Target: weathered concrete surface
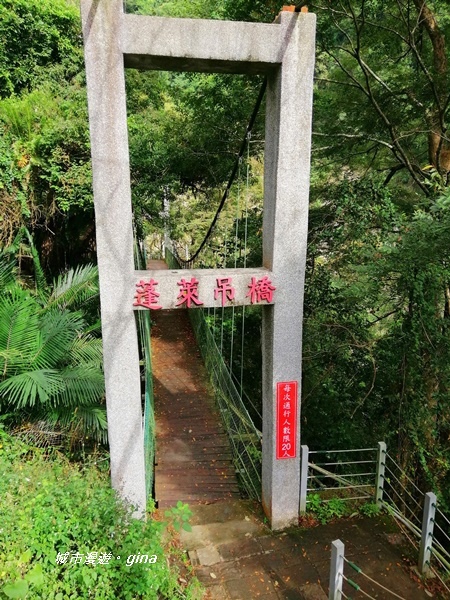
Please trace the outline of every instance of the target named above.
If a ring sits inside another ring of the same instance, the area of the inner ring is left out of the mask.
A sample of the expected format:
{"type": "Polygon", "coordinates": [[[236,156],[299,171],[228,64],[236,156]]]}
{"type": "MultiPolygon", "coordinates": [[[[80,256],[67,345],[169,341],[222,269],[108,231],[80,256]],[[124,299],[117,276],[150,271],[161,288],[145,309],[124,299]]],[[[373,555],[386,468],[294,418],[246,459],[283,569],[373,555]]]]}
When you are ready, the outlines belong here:
{"type": "MultiPolygon", "coordinates": [[[[431,597],[440,598],[440,594],[427,591],[411,571],[408,556],[410,549],[405,538],[397,533],[394,545],[392,533],[395,523],[385,518],[369,519],[360,517],[345,519],[308,529],[292,528],[282,533],[274,533],[265,525],[259,508],[251,503],[243,501],[193,507],[193,533],[183,532],[181,541],[195,567],[194,572],[207,589],[205,600],[326,600],[328,596],[328,585],[332,540],[341,539],[345,544],[345,555],[371,577],[406,600],[425,600],[431,597]]],[[[373,598],[387,599],[393,597],[346,565],[345,575],[355,581],[373,598]]],[[[345,584],[344,591],[348,597],[358,600],[367,597],[345,584]]]]}
{"type": "Polygon", "coordinates": [[[185,19],[124,15],[124,35],[122,48],[125,56],[125,66],[134,68],[208,72],[245,73],[255,74],[265,73],[282,62],[285,43],[280,27],[269,24],[221,21],[215,20],[185,19]]]}
{"type": "MultiPolygon", "coordinates": [[[[299,392],[301,387],[303,296],[306,258],[311,138],[312,99],[315,47],[315,15],[302,13],[297,17],[294,13],[281,12],[280,24],[286,44],[281,68],[269,76],[266,100],[266,135],[264,183],[263,266],[274,272],[279,291],[275,305],[263,308],[263,452],[262,483],[263,505],[274,529],[281,529],[297,521],[299,509],[300,459],[276,460],[276,383],[297,380],[299,392]]],[[[297,453],[300,447],[300,397],[297,406],[297,453]]]]}
{"type": "Polygon", "coordinates": [[[92,160],[98,266],[99,270],[103,349],[112,485],[124,498],[138,509],[136,514],[142,514],[146,506],[145,473],[139,362],[135,317],[129,301],[129,276],[134,271],[132,218],[123,55],[120,47],[122,35],[122,0],[81,0],[81,8],[85,55],[92,160]]]}

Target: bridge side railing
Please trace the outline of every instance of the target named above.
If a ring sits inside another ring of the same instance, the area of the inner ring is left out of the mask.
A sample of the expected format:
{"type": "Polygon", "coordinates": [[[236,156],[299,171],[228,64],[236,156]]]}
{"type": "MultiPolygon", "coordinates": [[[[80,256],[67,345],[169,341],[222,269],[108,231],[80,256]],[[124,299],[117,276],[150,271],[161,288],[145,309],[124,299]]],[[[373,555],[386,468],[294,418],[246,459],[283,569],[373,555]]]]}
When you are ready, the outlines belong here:
{"type": "MultiPolygon", "coordinates": [[[[155,429],[154,406],[153,381],[151,355],[151,324],[150,311],[136,311],[136,318],[138,333],[138,338],[141,360],[141,379],[144,385],[143,396],[143,417],[144,449],[146,492],[148,498],[152,497],[154,478],[155,446],[155,429]]],[[[134,257],[136,268],[142,270],[146,270],[146,257],[145,246],[135,240],[134,251],[134,257]]]]}
{"type": "MultiPolygon", "coordinates": [[[[378,457],[378,448],[322,451],[310,451],[307,445],[302,445],[301,451],[300,513],[307,511],[307,506],[311,501],[311,492],[319,493],[324,492],[339,492],[339,497],[344,501],[366,500],[373,497],[376,484],[378,457]]],[[[332,493],[328,493],[321,501],[328,502],[336,496],[332,493]]]]}

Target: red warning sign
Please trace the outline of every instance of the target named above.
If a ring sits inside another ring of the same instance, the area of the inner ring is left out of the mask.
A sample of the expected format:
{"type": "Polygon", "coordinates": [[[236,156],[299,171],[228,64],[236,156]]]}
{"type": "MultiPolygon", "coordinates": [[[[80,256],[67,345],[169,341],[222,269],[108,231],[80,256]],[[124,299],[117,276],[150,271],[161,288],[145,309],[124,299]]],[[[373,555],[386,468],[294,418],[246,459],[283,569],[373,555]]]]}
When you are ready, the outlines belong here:
{"type": "Polygon", "coordinates": [[[298,381],[291,381],[287,382],[277,382],[277,429],[276,452],[276,458],[281,459],[296,458],[296,429],[297,425],[296,418],[297,413],[298,381]]]}

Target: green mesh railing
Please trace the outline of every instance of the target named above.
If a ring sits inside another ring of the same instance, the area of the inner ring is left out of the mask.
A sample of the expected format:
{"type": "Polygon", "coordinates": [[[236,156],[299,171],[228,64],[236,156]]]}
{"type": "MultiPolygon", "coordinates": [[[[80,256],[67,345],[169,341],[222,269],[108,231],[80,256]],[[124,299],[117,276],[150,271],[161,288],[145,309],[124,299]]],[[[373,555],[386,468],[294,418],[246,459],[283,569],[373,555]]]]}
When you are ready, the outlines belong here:
{"type": "Polygon", "coordinates": [[[144,414],[143,424],[144,430],[144,448],[147,498],[151,497],[153,489],[154,477],[155,447],[155,428],[154,409],[153,382],[151,358],[151,346],[150,329],[151,323],[149,311],[138,311],[138,318],[140,334],[140,340],[144,365],[145,389],[144,414]]]}
{"type": "MultiPolygon", "coordinates": [[[[261,501],[261,465],[262,449],[261,445],[262,435],[254,425],[246,407],[223,358],[205,318],[205,313],[203,309],[196,308],[188,311],[200,350],[214,389],[216,401],[220,411],[224,425],[230,439],[233,458],[241,489],[248,497],[261,501]]],[[[169,267],[174,269],[181,268],[175,257],[170,250],[166,248],[166,261],[169,267]]]]}
{"type": "MultiPolygon", "coordinates": [[[[151,321],[150,312],[146,310],[137,310],[136,315],[138,330],[138,336],[142,361],[142,368],[145,384],[144,413],[143,421],[144,435],[144,450],[147,499],[152,496],[154,480],[155,446],[155,429],[154,406],[153,381],[151,355],[151,321]]],[[[146,261],[145,250],[135,243],[135,259],[136,269],[145,270],[146,266],[146,261]]]]}

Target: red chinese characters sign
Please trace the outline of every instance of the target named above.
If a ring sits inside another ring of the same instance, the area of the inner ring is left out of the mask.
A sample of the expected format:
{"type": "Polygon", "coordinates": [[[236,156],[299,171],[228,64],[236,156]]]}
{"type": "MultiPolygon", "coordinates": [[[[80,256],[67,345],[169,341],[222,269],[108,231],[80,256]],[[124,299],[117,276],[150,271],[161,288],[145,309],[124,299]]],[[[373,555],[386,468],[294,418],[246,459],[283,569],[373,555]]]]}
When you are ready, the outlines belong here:
{"type": "Polygon", "coordinates": [[[159,283],[153,279],[149,279],[151,280],[147,282],[143,280],[136,284],[135,301],[132,306],[139,306],[150,309],[157,310],[162,308],[162,306],[158,305],[158,299],[160,295],[156,290],[156,287],[159,283]]]}
{"type": "Polygon", "coordinates": [[[272,283],[266,275],[261,279],[257,279],[253,276],[249,286],[250,290],[247,295],[247,297],[250,297],[251,304],[256,304],[260,303],[265,300],[270,304],[273,300],[273,293],[276,288],[272,284],[272,283]]]}
{"type": "MultiPolygon", "coordinates": [[[[152,278],[148,282],[142,279],[136,284],[136,288],[133,306],[155,310],[163,308],[159,301],[161,294],[157,291],[159,282],[152,278]]],[[[237,304],[244,303],[241,301],[250,298],[249,303],[253,305],[273,302],[274,291],[277,289],[267,275],[259,279],[253,276],[247,287],[249,291],[237,304]]],[[[180,287],[175,306],[190,308],[194,306],[203,306],[204,302],[200,297],[199,280],[194,277],[189,280],[183,278],[176,284],[180,287]]],[[[214,301],[219,300],[222,307],[233,304],[236,300],[236,290],[233,284],[232,277],[228,276],[216,277],[216,286],[214,289],[214,301]]]]}
{"type": "Polygon", "coordinates": [[[228,299],[230,301],[234,299],[235,295],[235,289],[232,285],[232,277],[224,277],[222,278],[216,278],[217,286],[214,291],[214,297],[217,301],[217,297],[221,296],[221,303],[223,307],[224,307],[228,299]]]}
{"type": "Polygon", "coordinates": [[[277,426],[276,449],[276,458],[281,459],[296,458],[296,443],[297,423],[296,419],[297,411],[297,405],[298,381],[290,381],[288,382],[281,382],[277,383],[277,426]]]}
{"type": "Polygon", "coordinates": [[[181,306],[179,305],[185,304],[187,308],[191,308],[192,303],[198,306],[204,303],[198,299],[198,287],[199,281],[193,276],[190,281],[185,280],[184,278],[176,284],[181,287],[177,298],[178,302],[177,302],[176,306],[181,306]]]}

